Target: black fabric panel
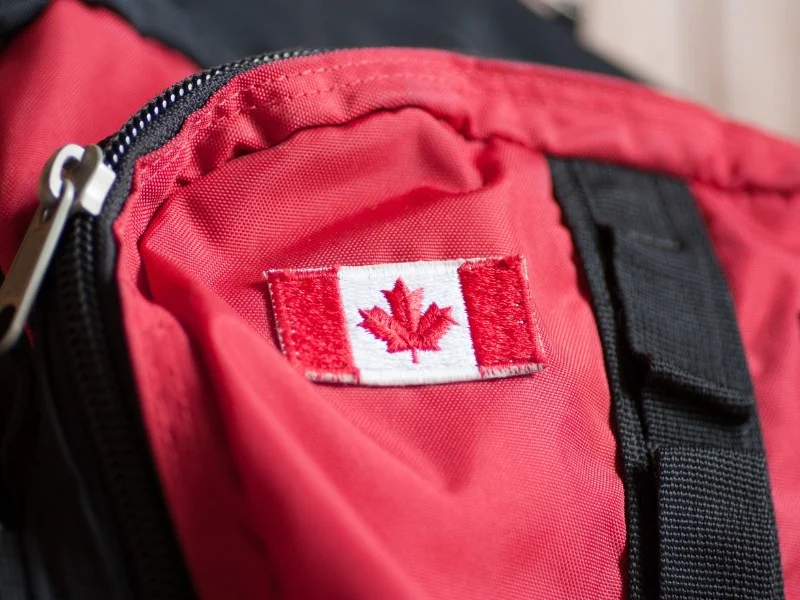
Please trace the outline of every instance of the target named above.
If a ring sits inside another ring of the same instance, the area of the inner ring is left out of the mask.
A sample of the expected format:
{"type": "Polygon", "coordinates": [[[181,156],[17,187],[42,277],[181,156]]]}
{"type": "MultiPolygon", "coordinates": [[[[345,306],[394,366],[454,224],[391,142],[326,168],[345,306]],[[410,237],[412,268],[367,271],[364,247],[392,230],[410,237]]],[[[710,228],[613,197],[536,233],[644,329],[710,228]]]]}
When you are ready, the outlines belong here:
{"type": "MultiPolygon", "coordinates": [[[[45,280],[31,324],[42,342],[34,345],[35,431],[24,437],[30,447],[23,453],[27,476],[22,486],[25,503],[21,531],[33,596],[37,600],[129,600],[143,598],[131,576],[131,556],[125,552],[123,538],[129,527],[148,528],[162,515],[155,511],[134,523],[122,523],[117,519],[104,485],[103,475],[98,468],[96,454],[101,450],[93,445],[87,431],[88,416],[82,411],[75,387],[67,384],[70,370],[51,321],[63,322],[57,309],[54,275],[50,274],[45,280]]],[[[152,549],[154,555],[169,561],[172,550],[168,537],[166,543],[152,549]]],[[[155,505],[163,503],[156,487],[143,483],[155,505]]],[[[118,465],[114,477],[130,477],[129,466],[123,463],[118,465]]],[[[183,574],[178,561],[175,565],[176,580],[183,574]]],[[[165,597],[184,598],[188,596],[166,594],[165,597]]]]}
{"type": "Polygon", "coordinates": [[[379,0],[274,0],[262,2],[251,0],[89,0],[93,3],[109,5],[125,16],[141,31],[183,51],[205,67],[268,51],[293,48],[327,48],[381,46],[411,46],[450,49],[478,55],[522,59],[622,76],[620,70],[579,47],[567,27],[539,17],[516,0],[379,0]]]}
{"type": "MultiPolygon", "coordinates": [[[[40,362],[34,359],[27,338],[23,337],[11,352],[0,357],[0,391],[4,392],[0,406],[0,600],[130,599],[129,585],[123,575],[125,569],[120,552],[112,540],[115,530],[102,506],[102,495],[89,492],[86,474],[80,472],[66,441],[61,421],[53,405],[53,396],[40,362]]],[[[65,389],[59,391],[67,405],[72,404],[74,399],[65,389]]]]}
{"type": "Polygon", "coordinates": [[[633,600],[645,598],[752,598],[777,599],[783,597],[777,536],[753,391],[728,290],[694,201],[685,185],[663,176],[579,160],[550,160],[554,190],[572,233],[586,276],[604,350],[625,489],[628,542],[628,596],[633,600]]]}
{"type": "Polygon", "coordinates": [[[24,26],[34,19],[38,14],[47,4],[47,0],[0,0],[0,50],[7,43],[17,30],[24,26]]]}
{"type": "MultiPolygon", "coordinates": [[[[141,0],[86,0],[88,4],[104,6],[117,11],[145,35],[156,38],[190,56],[202,66],[207,67],[274,50],[300,48],[336,48],[378,46],[407,46],[440,48],[484,56],[526,60],[620,76],[628,76],[619,69],[582,48],[573,40],[571,29],[561,21],[544,19],[527,8],[518,0],[141,0]]],[[[1,0],[0,5],[0,36],[8,37],[46,5],[46,0],[1,0]]]]}

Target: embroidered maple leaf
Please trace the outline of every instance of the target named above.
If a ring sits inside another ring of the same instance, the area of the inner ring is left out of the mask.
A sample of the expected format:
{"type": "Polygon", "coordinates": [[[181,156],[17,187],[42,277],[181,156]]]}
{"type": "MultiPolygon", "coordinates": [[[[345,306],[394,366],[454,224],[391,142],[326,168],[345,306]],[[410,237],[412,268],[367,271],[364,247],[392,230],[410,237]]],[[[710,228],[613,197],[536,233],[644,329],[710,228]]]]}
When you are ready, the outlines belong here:
{"type": "Polygon", "coordinates": [[[393,353],[411,350],[413,363],[418,363],[418,351],[440,351],[439,342],[451,327],[458,324],[452,316],[452,307],[440,308],[434,301],[422,315],[423,287],[410,291],[402,278],[398,278],[392,290],[381,290],[388,303],[392,314],[388,314],[383,308],[376,306],[370,309],[358,309],[363,321],[358,325],[371,333],[374,337],[387,343],[387,352],[393,353]]]}

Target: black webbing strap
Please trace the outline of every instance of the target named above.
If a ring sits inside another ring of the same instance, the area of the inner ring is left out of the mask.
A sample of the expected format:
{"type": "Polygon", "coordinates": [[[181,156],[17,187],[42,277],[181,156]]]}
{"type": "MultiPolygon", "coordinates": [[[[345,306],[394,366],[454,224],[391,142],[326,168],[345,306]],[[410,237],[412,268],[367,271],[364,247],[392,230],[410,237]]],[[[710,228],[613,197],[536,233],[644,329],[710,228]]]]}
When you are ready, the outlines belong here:
{"type": "Polygon", "coordinates": [[[554,190],[571,231],[586,276],[603,345],[626,496],[628,556],[628,595],[630,599],[773,599],[784,598],[775,523],[754,396],[728,290],[692,196],[684,185],[670,178],[587,161],[550,160],[554,190]]]}

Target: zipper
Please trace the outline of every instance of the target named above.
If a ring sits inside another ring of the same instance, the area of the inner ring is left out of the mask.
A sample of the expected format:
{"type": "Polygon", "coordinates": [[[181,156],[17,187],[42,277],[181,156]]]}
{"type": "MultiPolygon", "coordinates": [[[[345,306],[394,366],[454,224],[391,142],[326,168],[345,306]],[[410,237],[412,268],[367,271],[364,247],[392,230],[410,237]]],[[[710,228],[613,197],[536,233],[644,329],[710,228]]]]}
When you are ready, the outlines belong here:
{"type": "Polygon", "coordinates": [[[0,332],[0,355],[14,347],[22,334],[59,240],[66,226],[68,217],[75,212],[81,212],[97,216],[116,177],[115,173],[104,163],[102,150],[97,146],[81,147],[72,143],[58,150],[46,164],[39,182],[38,191],[40,202],[23,240],[18,253],[0,290],[0,314],[2,318],[0,332]]]}
{"type": "Polygon", "coordinates": [[[40,202],[6,278],[0,287],[0,355],[10,351],[20,338],[33,309],[33,305],[69,217],[76,212],[99,216],[123,159],[141,134],[170,113],[178,102],[197,93],[215,79],[227,73],[236,74],[261,64],[324,52],[324,50],[296,50],[261,55],[203,71],[175,85],[150,102],[127,122],[122,129],[102,143],[104,148],[92,145],[84,148],[72,143],[60,148],[47,162],[41,175],[37,192],[40,202]]]}
{"type": "Polygon", "coordinates": [[[115,134],[97,146],[64,146],[46,165],[39,186],[40,204],[0,292],[0,354],[11,349],[22,334],[43,282],[50,304],[40,320],[46,330],[44,361],[60,365],[46,370],[67,381],[53,381],[52,389],[72,389],[81,423],[76,425],[87,438],[116,530],[135,598],[189,598],[194,595],[163,500],[138,409],[122,323],[115,279],[116,250],[111,227],[128,196],[135,159],[160,147],[175,135],[186,117],[206,103],[208,97],[235,76],[262,64],[325,52],[321,50],[296,50],[261,55],[203,71],[173,86],[142,108],[115,134]]]}

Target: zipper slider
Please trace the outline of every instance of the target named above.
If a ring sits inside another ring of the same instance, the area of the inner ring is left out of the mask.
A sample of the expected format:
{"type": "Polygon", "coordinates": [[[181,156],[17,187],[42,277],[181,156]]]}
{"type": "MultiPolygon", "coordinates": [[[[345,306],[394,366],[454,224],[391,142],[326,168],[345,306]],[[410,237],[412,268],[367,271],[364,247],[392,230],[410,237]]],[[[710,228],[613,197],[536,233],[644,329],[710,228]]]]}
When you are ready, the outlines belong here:
{"type": "Polygon", "coordinates": [[[70,215],[80,211],[97,217],[116,177],[115,172],[103,162],[103,152],[97,145],[82,147],[71,143],[58,150],[46,163],[39,181],[37,193],[40,202],[5,280],[0,288],[0,354],[7,352],[13,347],[21,336],[58,243],[70,215]]]}

